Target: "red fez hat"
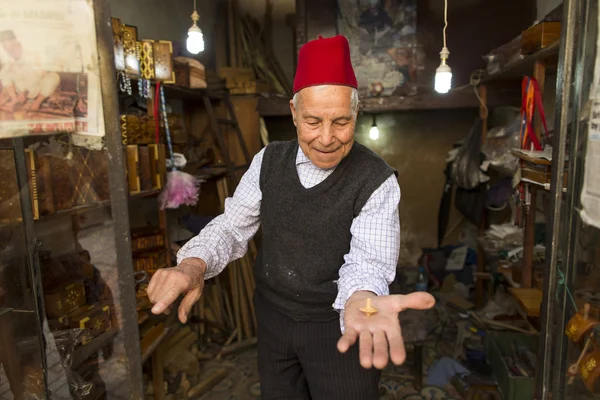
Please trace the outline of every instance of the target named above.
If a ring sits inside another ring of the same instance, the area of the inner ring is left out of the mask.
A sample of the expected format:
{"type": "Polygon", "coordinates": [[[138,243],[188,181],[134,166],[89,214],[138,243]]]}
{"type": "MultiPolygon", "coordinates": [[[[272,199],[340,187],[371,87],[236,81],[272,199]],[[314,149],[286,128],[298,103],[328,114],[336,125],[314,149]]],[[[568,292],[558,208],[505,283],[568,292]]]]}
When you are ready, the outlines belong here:
{"type": "Polygon", "coordinates": [[[294,94],[306,87],[320,85],[342,85],[357,88],[357,80],[351,62],[349,44],[345,36],[337,35],[334,37],[325,39],[321,36],[317,39],[308,42],[301,47],[299,51],[297,68],[295,77],[293,90],[294,94]]]}

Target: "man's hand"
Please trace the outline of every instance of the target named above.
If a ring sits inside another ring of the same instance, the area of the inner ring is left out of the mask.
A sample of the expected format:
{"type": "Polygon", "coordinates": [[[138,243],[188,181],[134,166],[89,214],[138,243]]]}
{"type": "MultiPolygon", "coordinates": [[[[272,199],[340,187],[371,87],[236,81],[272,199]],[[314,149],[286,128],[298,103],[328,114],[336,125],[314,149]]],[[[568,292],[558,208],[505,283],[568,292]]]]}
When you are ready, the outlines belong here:
{"type": "Polygon", "coordinates": [[[178,313],[179,319],[182,323],[186,323],[189,314],[194,304],[200,299],[204,285],[204,278],[207,266],[205,262],[198,258],[186,258],[177,267],[157,270],[150,282],[147,291],[149,299],[154,305],[151,312],[155,314],[168,313],[172,304],[180,295],[186,293],[179,307],[178,313]]]}
{"type": "Polygon", "coordinates": [[[409,309],[425,310],[434,306],[435,300],[430,294],[423,292],[417,292],[406,295],[377,296],[370,292],[361,291],[353,294],[346,303],[344,314],[345,333],[340,339],[337,346],[339,351],[345,353],[359,339],[359,352],[360,362],[363,367],[368,369],[373,366],[379,369],[385,368],[390,358],[394,364],[399,365],[405,361],[406,355],[398,314],[404,310],[409,309]],[[371,297],[372,305],[378,312],[368,317],[359,309],[365,306],[367,297],[371,297]]]}

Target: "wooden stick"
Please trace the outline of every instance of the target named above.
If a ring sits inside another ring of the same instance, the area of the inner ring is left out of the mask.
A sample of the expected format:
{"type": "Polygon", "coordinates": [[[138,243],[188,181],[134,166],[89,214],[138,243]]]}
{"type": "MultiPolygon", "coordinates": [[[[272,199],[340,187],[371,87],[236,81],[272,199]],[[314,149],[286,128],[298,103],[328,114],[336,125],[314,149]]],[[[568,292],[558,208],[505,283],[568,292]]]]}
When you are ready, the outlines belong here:
{"type": "MultiPolygon", "coordinates": [[[[235,316],[235,325],[237,330],[241,333],[241,319],[239,301],[239,290],[237,282],[237,270],[234,268],[229,268],[229,273],[230,283],[232,294],[232,298],[233,308],[235,316]]],[[[242,342],[242,336],[240,333],[238,336],[238,342],[242,342]]]]}
{"type": "MultiPolygon", "coordinates": [[[[203,294],[200,299],[200,319],[204,319],[206,318],[205,307],[205,297],[203,294]]],[[[199,326],[201,336],[204,337],[206,333],[206,326],[203,324],[199,326]]]]}
{"type": "Polygon", "coordinates": [[[216,321],[217,322],[222,325],[225,325],[223,311],[222,311],[220,298],[216,284],[211,288],[212,302],[213,308],[215,313],[216,321]]]}
{"type": "Polygon", "coordinates": [[[534,332],[511,325],[496,321],[482,318],[481,321],[488,325],[502,328],[515,331],[532,335],[536,335],[537,333],[538,332],[534,332]]]}
{"type": "MultiPolygon", "coordinates": [[[[594,334],[593,332],[592,332],[586,341],[586,342],[582,351],[576,363],[569,367],[569,371],[574,375],[569,378],[568,384],[573,384],[579,366],[583,358],[587,352],[587,350],[593,338],[594,334]]],[[[588,307],[589,309],[589,304],[586,304],[588,307]]]]}
{"type": "Polygon", "coordinates": [[[232,309],[229,295],[231,294],[227,291],[223,291],[223,295],[225,306],[225,308],[227,312],[229,323],[231,329],[235,329],[235,318],[232,309]]]}
{"type": "Polygon", "coordinates": [[[242,267],[239,262],[235,262],[233,268],[237,269],[236,270],[236,279],[238,282],[240,306],[241,315],[242,319],[242,324],[245,336],[248,338],[252,337],[252,333],[248,314],[249,310],[246,294],[244,288],[243,282],[239,282],[242,280],[242,267]]]}
{"type": "Polygon", "coordinates": [[[233,315],[231,311],[231,308],[229,304],[227,294],[223,287],[221,283],[220,277],[218,274],[215,278],[217,283],[218,291],[219,298],[222,305],[223,315],[225,321],[225,325],[229,327],[230,329],[234,329],[233,315]]]}
{"type": "Polygon", "coordinates": [[[228,346],[232,343],[234,338],[238,335],[238,329],[234,329],[232,333],[229,338],[228,338],[224,344],[224,346],[228,346]]]}
{"type": "Polygon", "coordinates": [[[241,342],[223,347],[217,357],[218,358],[224,357],[249,348],[255,346],[257,343],[257,338],[251,338],[241,342]]]}
{"type": "Polygon", "coordinates": [[[222,368],[215,371],[210,375],[204,379],[198,384],[188,391],[187,396],[189,398],[195,398],[199,397],[204,394],[210,390],[215,386],[229,374],[229,369],[225,368],[222,368]]]}

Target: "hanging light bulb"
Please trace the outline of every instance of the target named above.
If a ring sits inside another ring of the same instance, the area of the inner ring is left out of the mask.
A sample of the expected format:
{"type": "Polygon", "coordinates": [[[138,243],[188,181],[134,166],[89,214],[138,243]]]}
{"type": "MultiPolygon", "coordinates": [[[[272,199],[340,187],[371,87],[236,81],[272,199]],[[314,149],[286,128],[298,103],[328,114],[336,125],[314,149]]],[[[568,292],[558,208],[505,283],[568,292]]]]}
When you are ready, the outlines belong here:
{"type": "Polygon", "coordinates": [[[379,130],[376,123],[376,118],[377,117],[373,116],[373,123],[370,129],[369,134],[369,138],[372,140],[377,140],[379,137],[379,130]]]}
{"type": "Polygon", "coordinates": [[[441,63],[439,67],[437,68],[435,78],[435,90],[439,93],[447,93],[451,89],[451,85],[452,75],[451,68],[447,65],[446,61],[449,56],[449,50],[445,46],[440,53],[441,63]]]}
{"type": "Polygon", "coordinates": [[[446,30],[448,25],[447,18],[447,6],[448,8],[447,0],[445,0],[444,15],[444,19],[445,23],[443,31],[443,47],[440,53],[441,63],[436,71],[434,87],[438,93],[447,93],[451,89],[452,75],[451,68],[447,65],[447,61],[449,57],[450,53],[447,47],[446,42],[446,30]]]}
{"type": "Polygon", "coordinates": [[[197,54],[204,51],[204,41],[202,32],[200,28],[198,27],[197,22],[199,19],[199,15],[196,10],[196,1],[194,0],[194,10],[191,16],[192,22],[193,20],[193,25],[189,28],[188,33],[188,37],[186,43],[186,47],[189,52],[193,54],[197,54]]]}

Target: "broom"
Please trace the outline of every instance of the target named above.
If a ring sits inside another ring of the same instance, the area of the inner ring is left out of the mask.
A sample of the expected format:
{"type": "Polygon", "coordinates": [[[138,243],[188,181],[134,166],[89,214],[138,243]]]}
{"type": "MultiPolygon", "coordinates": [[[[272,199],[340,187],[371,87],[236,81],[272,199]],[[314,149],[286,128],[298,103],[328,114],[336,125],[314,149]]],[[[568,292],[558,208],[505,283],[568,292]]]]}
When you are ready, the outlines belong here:
{"type": "MultiPolygon", "coordinates": [[[[169,125],[167,117],[166,106],[163,87],[157,82],[157,92],[160,92],[160,101],[168,148],[171,162],[170,169],[167,175],[167,180],[166,185],[159,197],[160,209],[168,208],[175,209],[182,205],[187,205],[191,206],[197,204],[199,193],[199,182],[197,178],[176,168],[170,133],[169,125]]],[[[155,106],[156,122],[157,128],[159,123],[157,106],[155,106]]],[[[159,100],[155,96],[155,103],[159,100]]]]}

